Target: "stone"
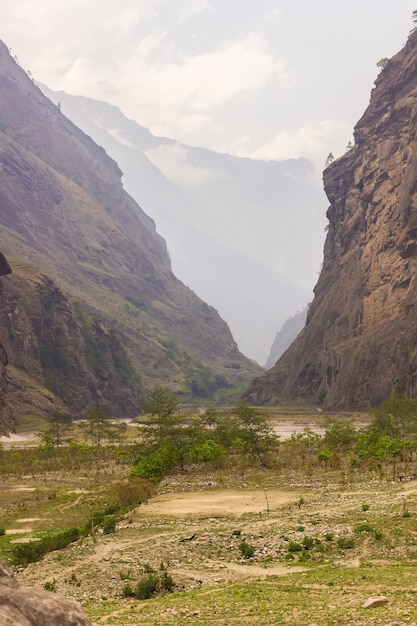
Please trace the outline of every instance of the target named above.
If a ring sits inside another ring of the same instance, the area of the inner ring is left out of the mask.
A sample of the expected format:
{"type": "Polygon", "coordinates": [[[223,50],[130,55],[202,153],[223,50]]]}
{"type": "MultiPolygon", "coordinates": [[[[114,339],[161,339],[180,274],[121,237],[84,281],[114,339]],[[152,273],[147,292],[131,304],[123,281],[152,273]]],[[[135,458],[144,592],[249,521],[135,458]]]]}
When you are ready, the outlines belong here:
{"type": "Polygon", "coordinates": [[[372,608],[388,603],[388,598],[384,596],[376,596],[368,598],[362,606],[362,608],[369,609],[367,608],[372,608]]]}
{"type": "Polygon", "coordinates": [[[19,587],[11,569],[4,562],[0,561],[0,626],[91,626],[91,622],[86,617],[80,604],[74,600],[40,589],[19,587]]]}

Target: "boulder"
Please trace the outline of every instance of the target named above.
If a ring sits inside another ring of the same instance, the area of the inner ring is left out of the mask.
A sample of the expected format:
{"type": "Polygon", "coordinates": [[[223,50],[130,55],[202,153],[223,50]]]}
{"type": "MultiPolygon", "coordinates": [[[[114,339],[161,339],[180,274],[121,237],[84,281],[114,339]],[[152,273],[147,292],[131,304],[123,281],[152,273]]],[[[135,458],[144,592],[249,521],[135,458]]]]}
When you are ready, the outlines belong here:
{"type": "Polygon", "coordinates": [[[0,625],[5,626],[91,626],[91,622],[86,617],[80,604],[74,600],[65,598],[57,594],[45,591],[41,589],[19,587],[11,569],[5,563],[0,561],[0,625]]]}

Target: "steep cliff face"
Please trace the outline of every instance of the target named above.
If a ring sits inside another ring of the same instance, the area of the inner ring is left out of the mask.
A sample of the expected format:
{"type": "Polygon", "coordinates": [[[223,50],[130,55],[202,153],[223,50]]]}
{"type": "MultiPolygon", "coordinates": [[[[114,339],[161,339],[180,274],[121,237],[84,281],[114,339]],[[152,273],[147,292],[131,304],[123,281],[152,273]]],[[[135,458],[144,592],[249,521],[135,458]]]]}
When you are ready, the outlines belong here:
{"type": "Polygon", "coordinates": [[[186,393],[198,388],[200,392],[211,393],[217,384],[202,386],[205,380],[224,386],[248,381],[259,369],[239,352],[227,326],[214,309],[201,301],[172,274],[165,241],[158,235],[153,222],[123,189],[120,168],[105,152],[71,122],[41,92],[10,56],[6,47],[0,41],[0,210],[1,246],[14,271],[23,266],[37,267],[43,282],[34,290],[28,285],[32,311],[13,289],[16,283],[10,280],[11,292],[5,306],[2,322],[9,331],[8,346],[15,369],[29,368],[32,382],[41,382],[64,402],[71,411],[78,411],[85,400],[96,399],[119,415],[141,410],[141,384],[148,390],[158,383],[186,393]],[[87,329],[81,315],[99,320],[87,329]],[[12,334],[21,323],[28,332],[12,334]],[[132,383],[130,366],[135,369],[136,385],[132,383]],[[74,316],[74,303],[82,313],[74,316]]]}
{"type": "Polygon", "coordinates": [[[275,401],[283,397],[305,397],[321,402],[328,408],[351,408],[377,404],[394,390],[414,395],[417,391],[417,47],[417,31],[410,36],[404,49],[391,59],[376,81],[369,107],[354,129],[355,147],[345,155],[331,164],[324,172],[324,185],[330,204],[328,211],[329,227],[324,249],[324,261],[304,331],[273,369],[255,381],[247,395],[251,400],[259,402],[275,401]]]}

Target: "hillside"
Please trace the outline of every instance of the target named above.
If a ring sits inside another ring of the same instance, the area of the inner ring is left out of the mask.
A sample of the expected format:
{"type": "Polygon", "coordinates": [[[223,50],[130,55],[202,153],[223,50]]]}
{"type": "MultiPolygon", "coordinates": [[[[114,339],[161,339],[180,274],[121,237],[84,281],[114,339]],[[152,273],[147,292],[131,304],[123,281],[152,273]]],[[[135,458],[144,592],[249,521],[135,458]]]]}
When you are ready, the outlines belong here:
{"type": "Polygon", "coordinates": [[[369,106],[354,129],[355,145],[348,153],[332,163],[324,172],[324,185],[330,204],[327,214],[329,220],[322,271],[314,291],[315,296],[308,314],[306,328],[273,369],[255,381],[247,395],[248,400],[262,403],[273,402],[282,397],[302,397],[321,402],[327,408],[352,408],[378,404],[394,390],[415,396],[417,385],[417,334],[415,320],[417,291],[416,276],[417,248],[417,31],[410,35],[405,48],[392,58],[377,78],[369,106]]]}
{"type": "Polygon", "coordinates": [[[307,314],[307,308],[302,311],[297,313],[286,321],[280,330],[279,330],[271,347],[271,351],[266,364],[266,369],[269,369],[275,365],[278,360],[289,347],[303,329],[305,325],[307,314]]]}
{"type": "Polygon", "coordinates": [[[122,170],[124,187],[156,222],[157,228],[167,241],[174,273],[200,296],[215,307],[227,322],[242,352],[264,365],[277,330],[289,317],[311,300],[311,289],[316,278],[324,236],[325,217],[323,207],[324,194],[312,177],[312,165],[303,158],[280,161],[257,161],[185,145],[177,141],[153,135],[149,130],[126,118],[117,107],[88,98],[52,91],[42,85],[41,89],[55,103],[60,103],[63,113],[107,151],[118,163],[122,170]]]}
{"type": "MultiPolygon", "coordinates": [[[[8,284],[16,297],[16,279],[38,283],[40,274],[53,293],[86,316],[89,324],[101,325],[104,333],[111,333],[123,347],[128,361],[135,373],[136,401],[126,403],[123,387],[112,401],[114,409],[120,415],[140,410],[140,389],[148,390],[158,383],[167,384],[177,391],[206,396],[223,387],[248,381],[259,369],[240,354],[227,326],[214,309],[202,301],[173,275],[165,242],[156,231],[154,223],[122,188],[120,168],[106,153],[72,123],[41,92],[11,58],[5,45],[0,44],[0,201],[1,249],[17,276],[4,279],[5,291],[8,284]],[[18,268],[25,268],[26,277],[19,277],[18,268]]],[[[45,362],[40,362],[44,385],[54,392],[61,386],[56,382],[49,385],[45,362]]],[[[95,388],[104,393],[101,380],[88,388],[86,400],[96,400],[95,388]]],[[[59,325],[59,337],[68,347],[74,336],[59,325]]],[[[81,374],[73,362],[65,374],[66,379],[81,374]]],[[[21,369],[18,353],[11,349],[10,364],[21,369]]],[[[12,333],[15,329],[6,325],[11,316],[3,315],[3,332],[12,333]]],[[[72,411],[80,409],[72,394],[68,399],[72,411]]],[[[56,346],[58,334],[46,340],[56,346]]],[[[115,391],[109,385],[107,399],[115,391]]]]}

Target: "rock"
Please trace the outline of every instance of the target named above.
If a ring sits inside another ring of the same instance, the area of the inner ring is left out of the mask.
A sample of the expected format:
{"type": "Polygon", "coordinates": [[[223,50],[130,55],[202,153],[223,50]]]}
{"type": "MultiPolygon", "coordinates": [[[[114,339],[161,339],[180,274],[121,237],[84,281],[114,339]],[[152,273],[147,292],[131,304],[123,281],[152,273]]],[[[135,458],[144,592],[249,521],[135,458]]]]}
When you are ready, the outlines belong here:
{"type": "Polygon", "coordinates": [[[253,404],[276,403],[283,398],[308,398],[320,403],[324,409],[361,409],[368,406],[377,406],[395,390],[412,397],[417,383],[417,328],[415,324],[417,289],[415,270],[417,255],[417,31],[411,34],[404,48],[392,58],[377,78],[368,108],[355,127],[355,146],[325,169],[323,175],[325,190],[330,203],[327,213],[329,224],[324,250],[323,266],[314,291],[315,296],[307,315],[305,328],[273,368],[257,379],[243,397],[253,404]]]}
{"type": "Polygon", "coordinates": [[[34,588],[19,587],[11,569],[4,563],[0,561],[0,625],[5,626],[91,626],[91,622],[86,617],[79,603],[71,599],[67,599],[57,594],[34,588]]]}
{"type": "Polygon", "coordinates": [[[379,606],[388,603],[388,598],[384,596],[374,596],[376,597],[372,597],[368,598],[362,606],[362,608],[371,608],[379,606]]]}

